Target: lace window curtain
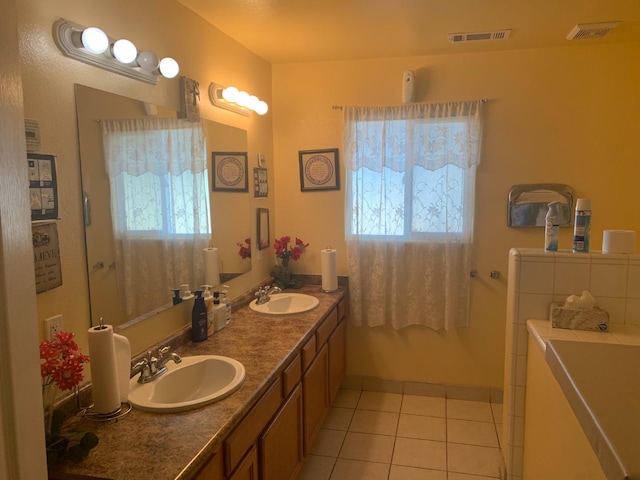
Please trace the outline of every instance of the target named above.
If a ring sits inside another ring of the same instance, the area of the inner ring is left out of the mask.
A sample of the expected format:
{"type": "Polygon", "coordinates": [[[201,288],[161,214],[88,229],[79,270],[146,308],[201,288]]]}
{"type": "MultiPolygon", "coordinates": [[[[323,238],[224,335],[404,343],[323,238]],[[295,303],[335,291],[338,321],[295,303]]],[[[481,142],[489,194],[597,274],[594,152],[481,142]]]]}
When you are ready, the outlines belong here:
{"type": "Polygon", "coordinates": [[[203,124],[168,118],[142,118],[119,120],[105,120],[101,121],[105,164],[110,183],[111,209],[118,288],[123,308],[132,319],[169,302],[170,289],[185,283],[195,287],[204,283],[203,249],[207,247],[211,236],[206,149],[203,124]]]}
{"type": "Polygon", "coordinates": [[[481,120],[482,101],[436,104],[412,104],[393,107],[345,107],[343,156],[347,172],[345,214],[352,322],[356,325],[376,326],[389,324],[398,329],[411,325],[422,325],[438,330],[468,326],[470,254],[473,226],[475,172],[480,160],[481,120]]]}

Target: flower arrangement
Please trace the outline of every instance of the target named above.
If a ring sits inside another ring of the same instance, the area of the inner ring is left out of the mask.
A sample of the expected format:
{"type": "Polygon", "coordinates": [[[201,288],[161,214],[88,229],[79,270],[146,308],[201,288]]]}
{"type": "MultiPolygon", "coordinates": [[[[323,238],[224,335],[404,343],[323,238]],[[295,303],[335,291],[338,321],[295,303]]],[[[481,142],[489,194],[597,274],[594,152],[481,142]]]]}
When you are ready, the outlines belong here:
{"type": "Polygon", "coordinates": [[[238,252],[242,259],[251,258],[251,238],[247,238],[242,242],[237,242],[237,246],[241,247],[240,248],[238,252]]]}
{"type": "Polygon", "coordinates": [[[54,411],[53,407],[56,395],[58,389],[65,391],[77,387],[83,378],[83,364],[89,362],[89,357],[82,354],[71,332],[58,332],[53,339],[40,342],[40,355],[43,401],[45,422],[47,461],[50,466],[58,463],[67,457],[73,461],[79,462],[85,459],[98,442],[97,436],[91,432],[71,431],[61,431],[66,416],[61,412],[54,411]]]}
{"type": "Polygon", "coordinates": [[[309,244],[296,237],[295,242],[290,245],[292,242],[290,236],[284,236],[274,241],[274,248],[279,264],[273,267],[271,273],[276,281],[275,283],[282,288],[298,288],[302,285],[298,278],[294,277],[289,269],[289,260],[298,260],[305,251],[309,244]]]}

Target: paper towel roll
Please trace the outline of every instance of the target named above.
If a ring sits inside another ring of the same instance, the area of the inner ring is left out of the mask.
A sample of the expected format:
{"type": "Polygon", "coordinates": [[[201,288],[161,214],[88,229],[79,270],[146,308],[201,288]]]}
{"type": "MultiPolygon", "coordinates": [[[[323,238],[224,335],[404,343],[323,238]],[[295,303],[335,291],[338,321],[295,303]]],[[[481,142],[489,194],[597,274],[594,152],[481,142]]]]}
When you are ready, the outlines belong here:
{"type": "Polygon", "coordinates": [[[220,279],[218,263],[218,249],[212,247],[204,249],[205,273],[205,285],[209,285],[213,287],[220,284],[220,279]]]}
{"type": "Polygon", "coordinates": [[[608,253],[631,254],[635,253],[636,239],[636,232],[629,230],[604,230],[603,237],[603,244],[602,249],[603,253],[608,253]]]}
{"type": "Polygon", "coordinates": [[[337,272],[337,251],[328,247],[321,251],[321,261],[322,283],[322,290],[326,292],[332,292],[338,289],[337,272]]]}
{"type": "Polygon", "coordinates": [[[113,335],[118,382],[119,398],[121,403],[124,403],[128,401],[129,384],[131,368],[131,348],[128,338],[114,333],[113,335]]]}
{"type": "Polygon", "coordinates": [[[100,414],[108,414],[118,411],[121,405],[120,401],[118,377],[112,326],[108,325],[95,326],[88,330],[88,341],[92,382],[92,394],[94,403],[93,412],[100,414]]]}

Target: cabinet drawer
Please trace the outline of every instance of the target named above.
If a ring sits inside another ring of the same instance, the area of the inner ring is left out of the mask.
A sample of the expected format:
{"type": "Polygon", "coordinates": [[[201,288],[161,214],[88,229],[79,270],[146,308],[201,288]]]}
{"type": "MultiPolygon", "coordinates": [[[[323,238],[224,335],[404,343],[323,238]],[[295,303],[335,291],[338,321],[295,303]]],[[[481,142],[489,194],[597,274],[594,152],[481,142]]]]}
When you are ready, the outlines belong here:
{"type": "Polygon", "coordinates": [[[283,398],[287,398],[293,389],[300,383],[302,374],[301,357],[299,353],[284,371],[282,375],[283,398]]]}
{"type": "Polygon", "coordinates": [[[244,418],[241,423],[227,438],[224,443],[225,447],[225,471],[228,476],[231,473],[250,447],[256,443],[259,436],[279,408],[282,402],[282,388],[281,381],[278,377],[273,384],[252,409],[244,418]]]}
{"type": "Polygon", "coordinates": [[[317,352],[316,341],[316,335],[313,335],[309,340],[304,346],[302,350],[302,368],[305,372],[312,362],[315,357],[317,352]]]}
{"type": "Polygon", "coordinates": [[[317,343],[319,348],[321,348],[337,325],[338,321],[338,315],[337,308],[334,308],[323,321],[317,330],[317,343]]]}

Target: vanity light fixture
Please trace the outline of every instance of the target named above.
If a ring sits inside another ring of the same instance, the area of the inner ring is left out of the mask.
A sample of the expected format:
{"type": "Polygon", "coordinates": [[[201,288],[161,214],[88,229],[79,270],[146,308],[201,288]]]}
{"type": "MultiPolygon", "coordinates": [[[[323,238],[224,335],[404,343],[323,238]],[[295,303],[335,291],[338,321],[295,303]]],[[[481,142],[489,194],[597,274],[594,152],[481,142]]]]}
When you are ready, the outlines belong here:
{"type": "Polygon", "coordinates": [[[268,110],[268,104],[254,95],[248,93],[232,86],[225,87],[211,82],[209,89],[209,96],[213,105],[247,116],[253,111],[260,115],[266,114],[268,110]]]}
{"type": "Polygon", "coordinates": [[[139,51],[133,43],[126,39],[112,39],[103,31],[96,27],[85,27],[62,18],[54,23],[53,36],[58,47],[65,56],[132,78],[156,85],[159,75],[168,78],[175,78],[180,70],[178,64],[174,59],[167,57],[159,60],[154,52],[147,50],[139,51]]]}

